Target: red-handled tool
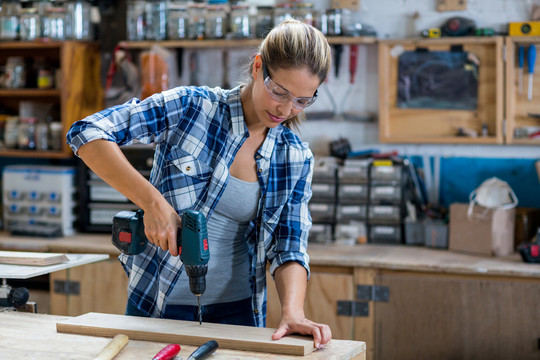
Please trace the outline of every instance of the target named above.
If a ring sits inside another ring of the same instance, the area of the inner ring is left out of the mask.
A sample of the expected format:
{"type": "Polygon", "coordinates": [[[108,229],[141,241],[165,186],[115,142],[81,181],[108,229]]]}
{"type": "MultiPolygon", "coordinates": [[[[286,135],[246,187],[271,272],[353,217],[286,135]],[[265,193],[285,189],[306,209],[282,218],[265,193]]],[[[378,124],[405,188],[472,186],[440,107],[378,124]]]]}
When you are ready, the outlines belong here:
{"type": "Polygon", "coordinates": [[[350,45],[350,58],[349,65],[350,79],[350,83],[353,84],[354,83],[357,66],[358,45],[350,45]]]}
{"type": "Polygon", "coordinates": [[[176,344],[169,344],[161,350],[154,356],[152,360],[169,360],[174,358],[179,352],[181,348],[180,345],[176,344]]]}

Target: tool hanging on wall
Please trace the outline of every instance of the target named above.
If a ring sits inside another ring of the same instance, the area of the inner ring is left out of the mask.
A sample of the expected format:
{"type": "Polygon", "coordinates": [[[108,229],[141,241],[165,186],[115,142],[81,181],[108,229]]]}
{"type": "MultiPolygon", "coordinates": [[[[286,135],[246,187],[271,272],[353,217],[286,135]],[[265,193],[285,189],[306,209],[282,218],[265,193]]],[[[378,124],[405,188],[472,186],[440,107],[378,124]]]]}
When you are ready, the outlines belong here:
{"type": "Polygon", "coordinates": [[[229,66],[229,53],[227,50],[223,50],[222,55],[222,72],[223,70],[222,77],[222,87],[226,89],[230,88],[229,78],[229,74],[228,70],[229,66]]]}
{"type": "Polygon", "coordinates": [[[198,84],[197,69],[197,60],[198,62],[197,55],[197,51],[193,50],[192,50],[189,56],[189,69],[190,73],[189,78],[189,85],[191,85],[195,86],[198,84]]]}
{"type": "Polygon", "coordinates": [[[116,105],[124,103],[134,97],[139,97],[141,90],[141,82],[139,78],[139,73],[137,68],[133,62],[127,48],[124,44],[118,44],[114,49],[110,65],[107,72],[105,92],[105,103],[106,107],[110,107],[116,105]],[[116,75],[122,75],[117,79],[121,79],[121,85],[120,82],[117,86],[113,86],[116,75]]]}
{"type": "Polygon", "coordinates": [[[358,50],[358,45],[350,45],[349,50],[350,51],[349,56],[349,83],[346,89],[345,95],[343,97],[338,108],[340,114],[345,115],[343,108],[347,101],[352,91],[354,85],[357,66],[358,50]]]}
{"type": "Polygon", "coordinates": [[[529,77],[528,78],[528,101],[532,101],[533,93],[533,84],[534,70],[536,59],[536,49],[535,45],[530,45],[527,50],[527,61],[529,77]]]}
{"type": "Polygon", "coordinates": [[[525,49],[523,45],[518,46],[518,65],[519,69],[518,76],[518,91],[519,95],[523,95],[523,73],[524,63],[525,53],[525,49]]]}
{"type": "Polygon", "coordinates": [[[343,45],[339,44],[337,44],[333,46],[334,50],[334,63],[335,77],[338,78],[339,78],[340,65],[341,61],[341,57],[343,50],[343,45]]]}

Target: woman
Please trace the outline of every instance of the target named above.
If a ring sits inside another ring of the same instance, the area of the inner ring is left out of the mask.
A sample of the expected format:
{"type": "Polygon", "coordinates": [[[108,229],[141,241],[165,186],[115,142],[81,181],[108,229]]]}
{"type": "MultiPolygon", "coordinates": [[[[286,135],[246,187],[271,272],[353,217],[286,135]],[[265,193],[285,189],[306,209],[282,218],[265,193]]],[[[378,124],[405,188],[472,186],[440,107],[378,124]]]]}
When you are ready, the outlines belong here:
{"type": "Polygon", "coordinates": [[[282,308],[282,318],[273,338],[278,339],[290,333],[311,334],[318,349],[332,339],[328,325],[315,323],[305,318],[303,308],[308,272],[307,238],[311,223],[307,205],[310,198],[313,157],[309,149],[289,128],[298,125],[302,110],[316,100],[318,86],[327,78],[331,61],[330,48],[324,36],[314,28],[297,21],[285,21],[267,35],[250,66],[251,78],[248,83],[230,90],[202,87],[179,87],[156,94],[142,101],[136,100],[99,112],[74,124],[66,137],[74,152],[100,177],[144,210],[145,231],[150,243],[142,254],[133,256],[121,255],[120,259],[129,277],[127,314],[189,320],[197,319],[196,300],[189,290],[175,244],[182,213],[189,209],[201,211],[207,218],[210,255],[206,292],[200,297],[204,321],[260,326],[265,326],[266,306],[266,261],[270,262],[282,308]],[[140,175],[123,156],[118,146],[131,144],[135,141],[155,144],[154,164],[149,181],[140,175]]]}

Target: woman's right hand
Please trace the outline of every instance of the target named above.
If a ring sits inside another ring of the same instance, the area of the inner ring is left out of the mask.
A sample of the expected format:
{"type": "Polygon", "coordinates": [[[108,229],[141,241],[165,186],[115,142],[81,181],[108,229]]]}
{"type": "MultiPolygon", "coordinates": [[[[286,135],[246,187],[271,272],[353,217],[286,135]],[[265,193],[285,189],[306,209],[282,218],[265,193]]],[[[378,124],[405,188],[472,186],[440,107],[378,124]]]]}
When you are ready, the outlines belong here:
{"type": "Polygon", "coordinates": [[[179,256],[179,250],[177,244],[177,232],[180,231],[181,223],[181,218],[170,204],[162,197],[156,203],[156,204],[148,208],[144,209],[145,213],[144,218],[145,234],[150,242],[158,246],[165,251],[169,250],[170,254],[173,256],[179,256]]]}
{"type": "Polygon", "coordinates": [[[169,250],[172,256],[178,256],[176,235],[181,225],[181,218],[158,190],[131,165],[116,143],[100,139],[86,143],[79,148],[78,154],[89,167],[102,179],[125,196],[146,212],[144,216],[145,233],[150,242],[160,247],[164,250],[169,250]]]}

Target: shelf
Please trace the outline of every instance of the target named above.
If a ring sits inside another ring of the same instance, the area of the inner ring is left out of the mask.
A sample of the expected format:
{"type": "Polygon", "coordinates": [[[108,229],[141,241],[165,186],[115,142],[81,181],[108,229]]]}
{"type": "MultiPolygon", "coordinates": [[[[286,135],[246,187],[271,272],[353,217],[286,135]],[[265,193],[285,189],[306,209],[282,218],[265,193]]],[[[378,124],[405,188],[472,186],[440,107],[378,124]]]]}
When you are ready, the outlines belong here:
{"type": "Polygon", "coordinates": [[[392,143],[424,144],[472,144],[483,144],[487,145],[492,144],[494,145],[500,143],[496,138],[492,136],[484,137],[468,137],[448,136],[438,137],[434,136],[432,137],[409,137],[405,138],[393,137],[392,139],[392,143]]]}
{"type": "Polygon", "coordinates": [[[58,89],[0,89],[0,97],[58,97],[61,95],[61,91],[58,89]]]}
{"type": "MultiPolygon", "coordinates": [[[[214,40],[177,40],[155,41],[125,41],[120,43],[130,49],[146,49],[151,47],[154,45],[158,45],[167,48],[228,48],[251,47],[258,47],[262,41],[258,39],[218,39],[214,40]]],[[[328,37],[328,42],[331,44],[376,44],[377,38],[369,36],[371,37],[328,37]]]]}
{"type": "Polygon", "coordinates": [[[0,41],[0,50],[8,49],[13,50],[28,50],[51,49],[60,49],[64,44],[69,43],[93,43],[90,41],[73,41],[68,41],[8,41],[4,42],[0,41]]]}
{"type": "Polygon", "coordinates": [[[496,36],[488,37],[490,36],[480,37],[476,37],[471,36],[467,37],[453,37],[431,38],[426,38],[420,37],[400,39],[389,39],[379,40],[378,42],[383,44],[410,45],[424,45],[428,44],[433,45],[443,45],[476,44],[491,44],[497,42],[501,37],[496,36]]]}
{"type": "Polygon", "coordinates": [[[72,156],[71,154],[60,151],[48,151],[28,150],[14,149],[10,150],[4,149],[0,151],[0,157],[12,157],[35,158],[41,158],[56,159],[60,159],[71,158],[72,156]]]}
{"type": "Polygon", "coordinates": [[[514,138],[512,143],[514,144],[523,145],[531,145],[536,146],[540,145],[540,139],[518,139],[514,138]]]}

